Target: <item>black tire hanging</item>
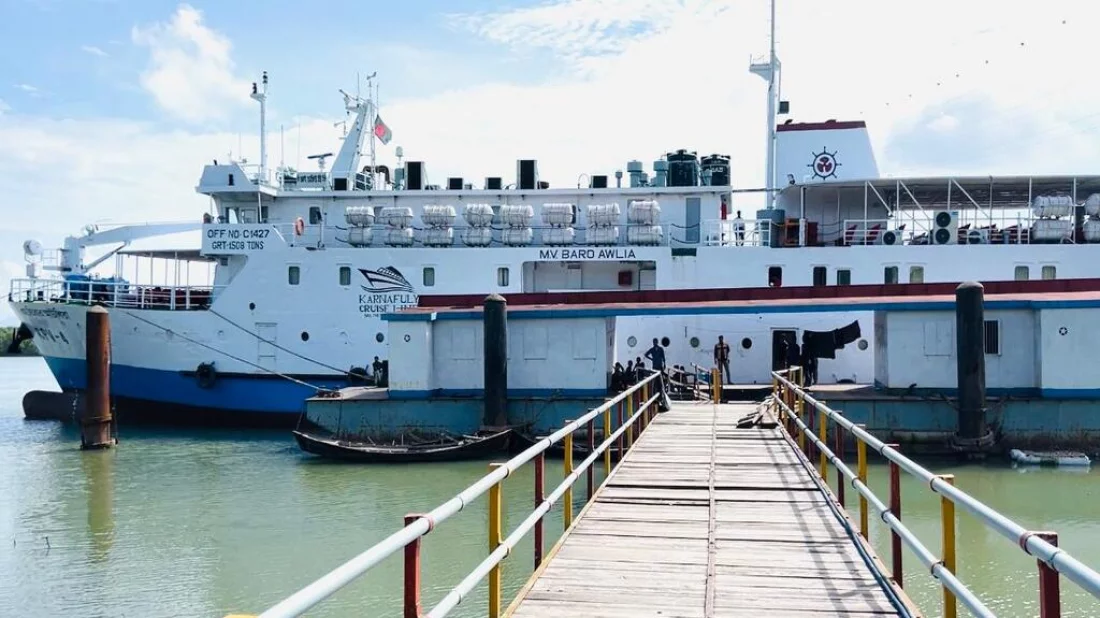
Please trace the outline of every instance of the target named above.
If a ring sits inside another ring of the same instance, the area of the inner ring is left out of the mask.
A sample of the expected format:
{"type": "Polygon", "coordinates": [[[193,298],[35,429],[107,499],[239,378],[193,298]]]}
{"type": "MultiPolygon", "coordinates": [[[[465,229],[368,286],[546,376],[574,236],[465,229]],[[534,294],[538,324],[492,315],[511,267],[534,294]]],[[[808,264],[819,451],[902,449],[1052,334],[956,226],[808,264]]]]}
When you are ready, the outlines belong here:
{"type": "Polygon", "coordinates": [[[200,388],[208,389],[214,386],[216,379],[216,372],[214,368],[214,364],[212,363],[200,363],[196,369],[196,375],[200,388]]]}

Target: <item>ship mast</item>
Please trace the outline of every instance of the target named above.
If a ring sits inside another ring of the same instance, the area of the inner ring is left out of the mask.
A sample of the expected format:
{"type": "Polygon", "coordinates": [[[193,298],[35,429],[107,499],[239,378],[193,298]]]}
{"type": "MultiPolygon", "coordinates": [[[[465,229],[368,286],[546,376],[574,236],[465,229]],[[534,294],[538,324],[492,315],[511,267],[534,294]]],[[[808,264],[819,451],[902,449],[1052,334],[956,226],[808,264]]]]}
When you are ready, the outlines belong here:
{"type": "Polygon", "coordinates": [[[267,149],[266,126],[266,106],[268,82],[268,75],[265,70],[262,74],[262,90],[258,90],[256,82],[252,82],[252,89],[251,98],[259,102],[260,106],[260,158],[258,179],[258,183],[267,183],[267,149]]]}
{"type": "Polygon", "coordinates": [[[750,72],[759,76],[768,81],[767,121],[766,174],[765,185],[767,192],[766,204],[769,209],[774,207],[775,195],[775,159],[777,106],[779,99],[780,80],[779,75],[781,66],[776,53],[776,0],[770,0],[770,31],[769,40],[770,50],[766,61],[750,61],[750,72]]]}

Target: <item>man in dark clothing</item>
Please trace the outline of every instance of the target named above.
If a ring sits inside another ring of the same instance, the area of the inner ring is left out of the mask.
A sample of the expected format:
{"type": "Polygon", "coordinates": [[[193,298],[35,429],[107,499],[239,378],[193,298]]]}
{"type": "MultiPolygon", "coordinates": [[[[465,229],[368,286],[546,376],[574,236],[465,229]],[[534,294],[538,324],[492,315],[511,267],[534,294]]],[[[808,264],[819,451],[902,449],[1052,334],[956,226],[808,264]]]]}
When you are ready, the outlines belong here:
{"type": "Polygon", "coordinates": [[[796,340],[791,340],[788,344],[786,354],[786,360],[788,368],[794,366],[798,366],[801,360],[801,351],[799,345],[796,340]]]}
{"type": "Polygon", "coordinates": [[[657,389],[661,396],[662,408],[663,406],[665,388],[664,381],[665,359],[664,349],[660,346],[658,338],[654,338],[652,347],[646,351],[645,356],[652,364],[653,369],[658,375],[656,382],[657,389]]]}
{"type": "Polygon", "coordinates": [[[634,361],[628,361],[627,365],[624,371],[623,380],[624,387],[631,387],[636,381],[636,371],[634,365],[634,361]]]}
{"type": "Polygon", "coordinates": [[[654,337],[653,342],[653,346],[645,352],[645,358],[651,362],[652,366],[655,371],[663,371],[665,367],[665,357],[664,350],[660,346],[658,339],[654,337]]]}
{"type": "Polygon", "coordinates": [[[728,344],[724,342],[724,338],[720,335],[718,338],[718,342],[714,347],[714,359],[716,367],[721,371],[724,371],[725,379],[726,383],[732,383],[729,367],[729,354],[730,350],[728,344]]]}
{"type": "Polygon", "coordinates": [[[814,351],[811,346],[807,344],[807,340],[804,333],[802,351],[802,364],[804,375],[804,386],[811,386],[817,383],[818,358],[814,355],[814,351]]]}

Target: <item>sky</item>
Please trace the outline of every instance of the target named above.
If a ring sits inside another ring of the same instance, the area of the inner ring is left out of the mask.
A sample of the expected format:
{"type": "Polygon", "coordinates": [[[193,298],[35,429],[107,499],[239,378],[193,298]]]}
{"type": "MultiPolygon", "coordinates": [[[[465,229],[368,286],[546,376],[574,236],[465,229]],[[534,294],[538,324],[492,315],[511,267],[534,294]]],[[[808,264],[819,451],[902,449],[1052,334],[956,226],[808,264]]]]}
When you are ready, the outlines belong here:
{"type": "MultiPolygon", "coordinates": [[[[304,165],[306,155],[336,150],[344,114],[339,89],[354,90],[359,75],[379,74],[381,115],[393,132],[393,142],[379,149],[379,162],[392,164],[398,144],[409,159],[426,161],[430,178],[511,176],[518,158],[538,158],[540,175],[554,186],[574,186],[580,173],[611,173],[631,159],[649,161],[678,148],[731,155],[733,184],[742,187],[763,186],[766,94],[763,80],[748,73],[749,58],[768,52],[767,0],[412,0],[405,2],[329,1],[322,9],[280,0],[182,3],[153,0],[0,0],[0,171],[8,179],[0,194],[0,287],[23,272],[22,242],[31,237],[51,248],[89,223],[187,220],[200,217],[209,200],[194,191],[203,164],[222,156],[258,158],[258,105],[249,99],[250,84],[269,71],[269,164],[304,165]]],[[[865,120],[884,175],[1088,173],[1100,168],[1100,114],[1090,25],[1098,22],[1100,6],[1072,0],[1042,2],[847,0],[829,3],[779,0],[776,43],[783,66],[783,92],[795,121],[865,120]]],[[[11,324],[11,312],[1,303],[0,323],[11,324]]]]}

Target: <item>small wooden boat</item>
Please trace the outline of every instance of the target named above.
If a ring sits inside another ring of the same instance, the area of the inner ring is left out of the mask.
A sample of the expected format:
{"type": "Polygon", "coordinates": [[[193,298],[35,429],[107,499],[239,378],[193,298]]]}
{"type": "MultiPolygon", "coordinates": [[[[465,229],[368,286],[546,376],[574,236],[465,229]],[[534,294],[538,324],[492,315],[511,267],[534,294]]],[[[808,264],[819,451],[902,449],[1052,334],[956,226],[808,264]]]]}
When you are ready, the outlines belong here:
{"type": "Polygon", "coordinates": [[[500,431],[485,431],[472,435],[445,437],[432,441],[413,444],[380,444],[361,441],[351,441],[333,436],[323,436],[297,430],[292,432],[302,450],[315,455],[332,459],[365,463],[402,463],[451,461],[477,459],[505,451],[513,434],[511,428],[500,431]]]}

